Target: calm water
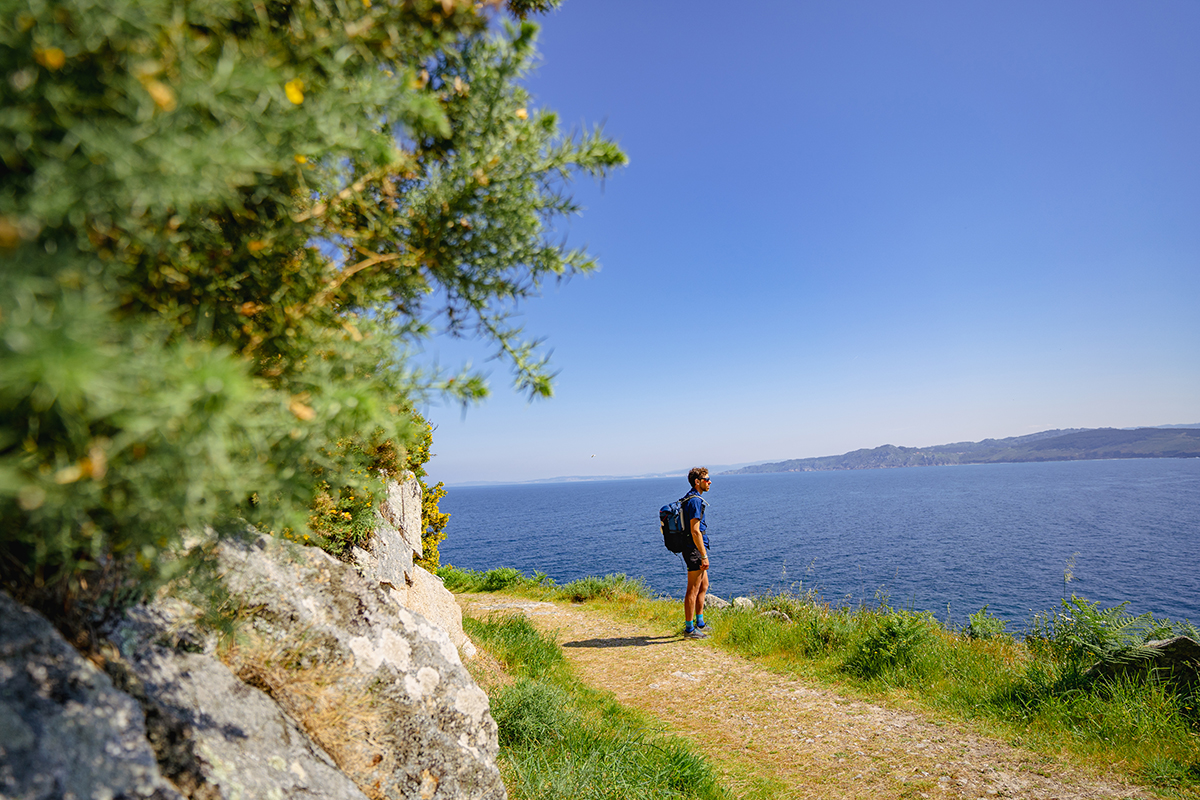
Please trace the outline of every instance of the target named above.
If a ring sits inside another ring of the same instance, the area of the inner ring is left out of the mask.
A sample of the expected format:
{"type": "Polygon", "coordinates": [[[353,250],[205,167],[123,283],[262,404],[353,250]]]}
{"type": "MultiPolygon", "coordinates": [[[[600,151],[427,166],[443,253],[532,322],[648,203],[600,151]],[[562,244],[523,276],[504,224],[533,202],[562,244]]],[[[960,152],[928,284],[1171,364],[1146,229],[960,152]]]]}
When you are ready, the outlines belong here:
{"type": "MultiPolygon", "coordinates": [[[[870,603],[885,595],[893,606],[929,610],[958,624],[982,605],[1019,627],[1036,611],[1055,609],[1064,594],[1074,593],[1107,606],[1130,600],[1129,611],[1200,622],[1200,460],[1155,459],[965,466],[714,477],[707,518],[712,542],[711,592],[726,597],[783,589],[814,588],[829,602],[870,603]],[[1071,580],[1063,581],[1070,562],[1071,580]]],[[[644,577],[654,591],[680,597],[685,575],[681,559],[665,550],[658,530],[657,509],[687,492],[685,478],[578,483],[451,488],[441,507],[452,514],[441,550],[443,562],[478,571],[508,565],[529,574],[541,570],[560,582],[615,572],[644,577]]]]}

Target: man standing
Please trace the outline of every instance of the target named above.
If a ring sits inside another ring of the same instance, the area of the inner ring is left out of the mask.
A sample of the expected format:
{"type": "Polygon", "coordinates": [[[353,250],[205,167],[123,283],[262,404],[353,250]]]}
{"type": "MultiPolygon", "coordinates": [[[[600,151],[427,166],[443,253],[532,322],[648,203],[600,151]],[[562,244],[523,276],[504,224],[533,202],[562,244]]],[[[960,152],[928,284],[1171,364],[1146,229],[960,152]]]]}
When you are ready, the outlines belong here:
{"type": "Polygon", "coordinates": [[[709,545],[704,517],[706,503],[700,495],[710,489],[711,483],[707,468],[697,467],[689,471],[688,478],[691,489],[681,501],[683,528],[690,533],[691,540],[682,552],[687,570],[687,587],[684,600],[685,622],[684,637],[694,639],[707,638],[706,625],[703,616],[703,609],[708,586],[708,575],[709,561],[707,551],[709,545]]]}

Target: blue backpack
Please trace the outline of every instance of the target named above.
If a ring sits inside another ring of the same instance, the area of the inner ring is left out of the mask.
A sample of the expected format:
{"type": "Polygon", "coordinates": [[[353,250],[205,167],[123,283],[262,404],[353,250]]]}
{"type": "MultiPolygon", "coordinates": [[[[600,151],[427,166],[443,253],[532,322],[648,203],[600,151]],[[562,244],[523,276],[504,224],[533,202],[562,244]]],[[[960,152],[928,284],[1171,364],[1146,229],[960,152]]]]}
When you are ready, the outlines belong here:
{"type": "MultiPolygon", "coordinates": [[[[659,512],[660,524],[666,549],[673,553],[682,553],[692,541],[691,535],[684,523],[682,511],[682,505],[687,496],[662,507],[659,512]]],[[[701,519],[703,516],[703,509],[706,503],[701,499],[702,506],[701,519]]]]}

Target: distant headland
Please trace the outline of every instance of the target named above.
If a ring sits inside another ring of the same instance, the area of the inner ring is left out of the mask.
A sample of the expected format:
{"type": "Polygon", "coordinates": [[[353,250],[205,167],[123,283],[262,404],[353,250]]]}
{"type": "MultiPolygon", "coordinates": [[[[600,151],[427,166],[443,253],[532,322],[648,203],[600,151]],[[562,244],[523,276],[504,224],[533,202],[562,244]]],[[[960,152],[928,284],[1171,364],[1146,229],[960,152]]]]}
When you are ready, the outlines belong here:
{"type": "Polygon", "coordinates": [[[721,474],[741,474],[891,468],[925,466],[1135,458],[1200,458],[1200,424],[1128,429],[1061,429],[1008,438],[946,444],[920,448],[885,445],[871,449],[860,449],[840,455],[798,459],[752,465],[726,471],[721,474]]]}

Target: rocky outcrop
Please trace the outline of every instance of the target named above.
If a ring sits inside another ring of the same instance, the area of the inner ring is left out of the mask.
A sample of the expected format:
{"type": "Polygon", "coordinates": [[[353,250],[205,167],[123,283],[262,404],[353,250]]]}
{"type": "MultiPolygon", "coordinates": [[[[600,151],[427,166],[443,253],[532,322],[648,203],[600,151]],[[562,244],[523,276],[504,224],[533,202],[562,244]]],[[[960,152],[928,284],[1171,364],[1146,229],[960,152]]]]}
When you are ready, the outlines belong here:
{"type": "Polygon", "coordinates": [[[147,798],[173,800],[364,798],[502,800],[507,796],[497,768],[498,738],[487,698],[463,667],[460,657],[475,654],[461,627],[461,611],[438,577],[413,563],[421,553],[420,488],[415,480],[389,484],[374,534],[352,566],[321,551],[247,530],[242,536],[190,535],[185,547],[211,559],[213,581],[183,580],[149,604],[135,607],[107,629],[90,658],[105,665],[103,672],[81,656],[41,617],[0,594],[0,798],[147,798]],[[209,608],[202,626],[200,608],[182,597],[209,608]]]}
{"type": "Polygon", "coordinates": [[[153,751],[146,738],[142,710],[132,698],[114,688],[111,679],[78,654],[47,621],[0,592],[0,797],[30,800],[73,797],[80,798],[110,797],[182,800],[162,776],[153,751]]]}
{"type": "Polygon", "coordinates": [[[137,608],[112,635],[120,644],[120,655],[111,659],[107,667],[118,685],[141,703],[146,716],[146,734],[164,773],[190,798],[233,800],[254,797],[305,800],[331,799],[366,800],[366,796],[266,693],[240,680],[227,666],[211,655],[191,653],[161,644],[196,640],[189,630],[182,637],[172,624],[180,619],[151,608],[137,608]]]}
{"type": "Polygon", "coordinates": [[[303,658],[323,663],[345,663],[351,668],[330,691],[369,691],[382,724],[380,760],[390,764],[389,775],[349,773],[359,783],[377,786],[380,796],[402,798],[502,798],[506,795],[495,762],[498,740],[487,697],[467,674],[447,633],[421,616],[397,605],[379,584],[316,548],[301,547],[265,536],[254,536],[249,541],[225,540],[216,547],[224,584],[236,604],[256,610],[249,623],[260,637],[281,643],[303,658]]]}
{"type": "Polygon", "coordinates": [[[357,567],[365,578],[378,583],[398,605],[414,611],[444,630],[464,657],[473,658],[476,650],[463,631],[461,609],[438,577],[413,562],[422,555],[422,526],[420,485],[413,477],[402,482],[388,481],[386,496],[377,512],[376,525],[365,548],[354,548],[353,554],[357,567]]]}

